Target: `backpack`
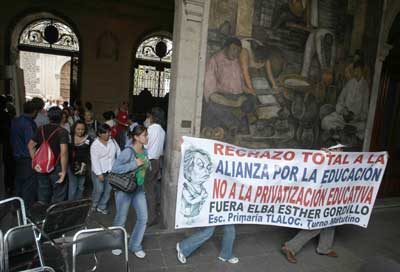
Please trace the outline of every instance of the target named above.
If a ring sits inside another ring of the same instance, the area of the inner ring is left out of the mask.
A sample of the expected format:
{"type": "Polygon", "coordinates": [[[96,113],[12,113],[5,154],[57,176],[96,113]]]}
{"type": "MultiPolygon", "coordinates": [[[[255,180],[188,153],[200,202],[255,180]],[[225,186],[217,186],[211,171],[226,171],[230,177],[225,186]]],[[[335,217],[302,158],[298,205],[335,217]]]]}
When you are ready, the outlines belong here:
{"type": "Polygon", "coordinates": [[[117,137],[118,131],[117,126],[112,126],[111,129],[111,137],[115,139],[117,137]]]}
{"type": "Polygon", "coordinates": [[[61,128],[56,129],[49,135],[48,139],[45,139],[44,132],[44,128],[42,125],[41,129],[41,133],[43,141],[35,153],[33,158],[32,161],[32,167],[36,172],[40,173],[47,174],[53,171],[58,161],[60,156],[59,155],[57,159],[55,159],[54,154],[49,144],[50,139],[54,136],[57,131],[61,130],[61,128]]]}

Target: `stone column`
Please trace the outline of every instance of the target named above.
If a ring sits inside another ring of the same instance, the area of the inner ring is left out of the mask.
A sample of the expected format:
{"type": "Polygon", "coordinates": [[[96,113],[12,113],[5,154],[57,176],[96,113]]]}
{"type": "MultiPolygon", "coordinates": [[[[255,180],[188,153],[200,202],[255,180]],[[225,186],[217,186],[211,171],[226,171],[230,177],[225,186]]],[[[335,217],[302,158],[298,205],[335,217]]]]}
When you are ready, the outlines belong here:
{"type": "Polygon", "coordinates": [[[162,183],[161,208],[162,208],[162,225],[170,231],[174,230],[177,185],[181,155],[180,152],[180,140],[181,136],[199,136],[200,132],[204,74],[207,43],[207,38],[209,11],[210,0],[175,0],[175,6],[174,29],[173,36],[174,48],[172,64],[171,91],[170,90],[168,124],[164,171],[162,183]]]}

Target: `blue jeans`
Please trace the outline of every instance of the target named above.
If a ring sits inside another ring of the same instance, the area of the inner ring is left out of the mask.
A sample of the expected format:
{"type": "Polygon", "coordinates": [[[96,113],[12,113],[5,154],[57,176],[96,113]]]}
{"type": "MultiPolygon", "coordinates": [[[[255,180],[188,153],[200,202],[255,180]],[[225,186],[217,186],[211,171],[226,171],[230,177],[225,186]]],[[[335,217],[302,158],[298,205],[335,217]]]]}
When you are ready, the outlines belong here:
{"type": "Polygon", "coordinates": [[[92,196],[92,207],[94,208],[98,208],[104,210],[108,207],[107,206],[112,188],[108,181],[107,176],[108,175],[102,175],[104,176],[104,180],[103,182],[99,181],[98,177],[92,172],[91,174],[92,176],[93,189],[92,196]]]}
{"type": "MultiPolygon", "coordinates": [[[[197,232],[193,234],[179,243],[180,248],[184,256],[187,257],[189,256],[204,243],[209,239],[210,239],[214,232],[216,226],[208,226],[210,227],[205,227],[201,229],[197,232]]],[[[224,233],[222,241],[222,248],[219,256],[227,260],[233,257],[233,245],[235,238],[235,225],[224,225],[224,233]]]]}
{"type": "Polygon", "coordinates": [[[85,175],[81,176],[77,176],[73,174],[73,172],[69,167],[68,169],[68,180],[69,184],[68,195],[68,200],[77,200],[82,198],[84,189],[84,185],[86,177],[85,175]]]}
{"type": "Polygon", "coordinates": [[[136,222],[131,234],[131,237],[129,243],[129,251],[136,252],[142,250],[142,245],[141,245],[144,235],[148,218],[147,205],[145,192],[143,190],[142,186],[139,186],[137,190],[133,193],[128,193],[120,191],[115,191],[116,213],[113,223],[113,226],[124,226],[126,221],[130,205],[132,205],[135,210],[136,214],[136,222]]]}

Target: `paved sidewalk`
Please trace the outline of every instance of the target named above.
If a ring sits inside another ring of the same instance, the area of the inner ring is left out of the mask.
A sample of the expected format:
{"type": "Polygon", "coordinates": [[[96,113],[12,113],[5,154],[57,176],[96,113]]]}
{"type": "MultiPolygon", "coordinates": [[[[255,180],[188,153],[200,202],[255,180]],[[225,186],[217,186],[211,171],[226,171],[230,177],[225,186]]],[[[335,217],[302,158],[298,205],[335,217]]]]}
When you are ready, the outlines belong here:
{"type": "MultiPolygon", "coordinates": [[[[221,232],[219,232],[190,257],[185,265],[179,264],[176,258],[175,244],[192,231],[188,229],[187,233],[163,234],[146,234],[144,242],[144,248],[147,254],[146,259],[140,260],[130,253],[129,257],[132,271],[156,272],[161,271],[204,271],[209,272],[216,271],[220,272],[231,271],[272,271],[276,272],[285,271],[319,272],[338,271],[358,271],[362,264],[369,261],[378,256],[393,260],[400,263],[400,236],[400,207],[377,209],[372,214],[369,227],[365,229],[356,226],[346,225],[337,228],[334,248],[338,254],[340,258],[331,258],[315,254],[316,240],[311,241],[297,256],[298,264],[289,264],[280,252],[281,244],[295,235],[297,231],[293,229],[268,226],[238,226],[237,230],[238,234],[235,243],[234,253],[241,261],[235,265],[223,263],[217,259],[221,241],[221,232]]],[[[119,259],[109,253],[105,253],[100,256],[101,263],[99,271],[124,271],[116,266],[119,259]]],[[[131,230],[131,226],[127,225],[128,230],[131,230]]]]}

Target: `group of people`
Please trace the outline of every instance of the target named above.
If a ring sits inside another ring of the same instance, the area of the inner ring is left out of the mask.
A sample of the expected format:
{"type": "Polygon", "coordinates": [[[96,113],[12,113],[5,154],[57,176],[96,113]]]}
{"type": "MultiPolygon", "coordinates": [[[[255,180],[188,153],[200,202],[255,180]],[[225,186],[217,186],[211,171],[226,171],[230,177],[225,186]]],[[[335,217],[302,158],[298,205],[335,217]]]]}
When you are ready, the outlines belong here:
{"type": "MultiPolygon", "coordinates": [[[[109,182],[110,173],[123,174],[134,170],[138,187],[132,194],[114,189],[115,206],[116,210],[113,226],[124,226],[127,218],[129,207],[133,207],[136,213],[136,223],[130,238],[129,249],[139,258],[144,258],[146,254],[143,250],[141,244],[147,226],[157,223],[158,219],[159,187],[160,175],[165,138],[165,131],[163,127],[165,120],[163,109],[156,107],[151,109],[143,125],[136,122],[134,116],[128,114],[128,105],[125,101],[115,112],[109,111],[104,113],[105,122],[101,123],[95,120],[93,111],[85,106],[83,113],[79,105],[72,107],[65,106],[62,110],[58,105],[45,110],[43,100],[39,98],[33,98],[23,104],[23,113],[19,116],[12,119],[10,131],[11,145],[16,166],[15,189],[15,195],[19,196],[24,200],[27,210],[39,204],[43,206],[66,200],[77,200],[83,198],[84,192],[87,187],[87,180],[92,180],[93,190],[91,195],[92,205],[91,212],[96,212],[100,214],[109,214],[109,202],[113,189],[109,182]],[[50,153],[41,165],[40,149],[46,149],[45,154],[50,153]]],[[[112,250],[115,255],[121,254],[121,250],[112,250]]]]}

